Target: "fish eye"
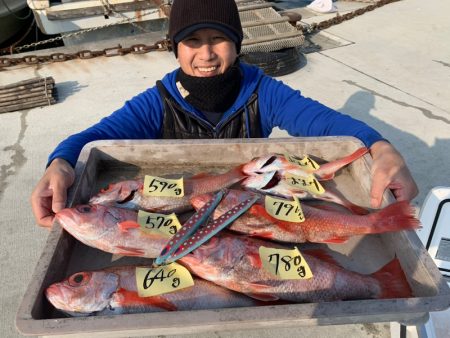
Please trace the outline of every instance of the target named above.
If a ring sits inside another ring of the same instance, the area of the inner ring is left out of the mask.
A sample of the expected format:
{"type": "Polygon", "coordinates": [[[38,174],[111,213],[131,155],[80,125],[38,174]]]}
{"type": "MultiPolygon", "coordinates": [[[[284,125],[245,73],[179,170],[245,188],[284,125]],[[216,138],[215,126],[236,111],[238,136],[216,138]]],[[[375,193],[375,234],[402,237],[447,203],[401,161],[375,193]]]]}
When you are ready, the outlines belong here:
{"type": "Polygon", "coordinates": [[[81,272],[83,273],[77,273],[71,276],[68,280],[69,285],[74,287],[81,286],[82,286],[88,283],[90,279],[91,275],[92,274],[85,272],[81,272]]]}
{"type": "Polygon", "coordinates": [[[77,211],[79,211],[81,213],[87,213],[91,212],[92,209],[91,206],[87,205],[81,205],[76,207],[77,211]]]}

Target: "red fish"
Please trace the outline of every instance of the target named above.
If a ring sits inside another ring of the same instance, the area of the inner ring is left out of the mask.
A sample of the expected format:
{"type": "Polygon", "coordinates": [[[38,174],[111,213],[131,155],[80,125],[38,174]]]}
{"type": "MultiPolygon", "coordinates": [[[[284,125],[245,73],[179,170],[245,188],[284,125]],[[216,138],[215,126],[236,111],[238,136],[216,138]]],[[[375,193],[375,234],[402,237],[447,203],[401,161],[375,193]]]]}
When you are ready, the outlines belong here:
{"type": "Polygon", "coordinates": [[[336,189],[330,186],[323,185],[325,190],[322,194],[314,194],[288,184],[280,172],[275,171],[273,172],[268,172],[257,175],[250,176],[246,178],[241,182],[241,186],[246,189],[266,195],[267,194],[287,198],[291,198],[295,196],[300,199],[317,199],[335,203],[343,206],[357,215],[364,215],[368,213],[368,210],[351,202],[336,189]]]}
{"type": "Polygon", "coordinates": [[[146,297],[140,297],[137,291],[135,271],[135,266],[125,266],[96,271],[78,272],[61,282],[55,283],[48,287],[45,292],[47,298],[54,307],[73,316],[88,315],[103,315],[168,311],[175,311],[240,307],[261,305],[261,303],[244,295],[225,289],[207,281],[195,278],[193,286],[173,292],[156,296],[146,297]]]}
{"type": "MultiPolygon", "coordinates": [[[[223,233],[219,233],[209,241],[178,261],[186,266],[197,275],[229,289],[247,294],[261,300],[270,301],[278,300],[300,302],[330,301],[340,299],[384,298],[407,297],[410,293],[409,288],[399,267],[395,262],[371,276],[366,276],[345,270],[334,264],[327,263],[330,259],[320,253],[319,257],[303,254],[315,276],[312,280],[279,280],[262,269],[258,251],[260,246],[284,247],[282,245],[223,233]]],[[[157,257],[168,240],[158,235],[149,235],[141,231],[136,221],[137,213],[131,210],[101,206],[96,206],[81,206],[71,209],[64,209],[56,215],[57,220],[73,235],[84,243],[107,252],[125,255],[153,258],[157,257]]]]}
{"type": "MultiPolygon", "coordinates": [[[[307,242],[319,242],[338,243],[346,241],[350,236],[381,233],[404,230],[411,230],[419,227],[419,222],[414,216],[414,211],[407,201],[393,203],[383,209],[367,215],[356,215],[313,207],[302,202],[301,206],[305,217],[305,222],[298,223],[279,220],[274,218],[267,213],[264,206],[264,202],[260,200],[257,204],[253,205],[246,213],[232,223],[228,229],[253,236],[271,239],[284,242],[298,243],[307,242]]],[[[253,193],[237,190],[230,190],[215,210],[213,217],[215,219],[226,213],[234,205],[251,197],[253,193]]],[[[190,202],[198,210],[212,198],[213,194],[206,194],[193,197],[190,202]]]]}
{"type": "Polygon", "coordinates": [[[136,210],[140,209],[155,212],[162,212],[166,213],[175,212],[183,212],[192,209],[189,201],[193,196],[204,193],[213,192],[230,186],[246,177],[242,170],[242,166],[238,166],[225,173],[216,175],[203,174],[199,174],[191,178],[184,179],[184,197],[167,197],[147,196],[143,194],[143,179],[139,180],[127,180],[111,184],[106,190],[103,190],[91,198],[89,204],[101,204],[136,210]]]}
{"type": "MultiPolygon", "coordinates": [[[[237,236],[222,233],[197,249],[191,254],[182,258],[180,262],[198,276],[230,289],[246,294],[257,299],[269,301],[283,300],[293,302],[317,302],[360,299],[402,298],[411,296],[411,290],[404,275],[398,260],[394,259],[378,271],[369,275],[364,275],[344,269],[336,264],[331,257],[320,251],[310,252],[304,251],[302,254],[313,274],[313,278],[298,280],[282,280],[272,275],[263,268],[259,253],[259,246],[269,246],[266,242],[247,237],[237,236]]],[[[281,247],[275,244],[270,244],[271,247],[281,247]]]]}
{"type": "Polygon", "coordinates": [[[282,174],[288,173],[299,176],[305,176],[310,173],[313,172],[316,178],[320,180],[329,180],[333,178],[338,170],[366,154],[369,152],[369,148],[363,147],[357,150],[353,153],[340,159],[322,164],[321,164],[319,169],[313,171],[309,171],[304,169],[298,165],[294,164],[286,159],[284,155],[278,154],[270,154],[256,158],[247,163],[243,167],[243,172],[248,175],[252,175],[270,172],[274,171],[278,171],[282,174]]]}
{"type": "Polygon", "coordinates": [[[145,232],[140,229],[140,225],[137,222],[137,211],[99,205],[79,205],[73,208],[66,208],[57,213],[55,217],[58,223],[69,233],[83,243],[89,246],[118,255],[154,258],[158,256],[164,246],[167,242],[167,238],[145,232]]]}

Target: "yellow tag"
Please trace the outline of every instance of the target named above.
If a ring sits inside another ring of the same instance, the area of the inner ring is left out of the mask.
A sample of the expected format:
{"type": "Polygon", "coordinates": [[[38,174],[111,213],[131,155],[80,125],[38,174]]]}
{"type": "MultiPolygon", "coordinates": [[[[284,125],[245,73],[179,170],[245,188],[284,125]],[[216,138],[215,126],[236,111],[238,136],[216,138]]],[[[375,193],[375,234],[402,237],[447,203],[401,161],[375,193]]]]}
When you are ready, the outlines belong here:
{"type": "Polygon", "coordinates": [[[138,214],[138,222],[141,227],[143,231],[152,233],[161,234],[167,237],[172,237],[182,227],[175,213],[168,215],[161,214],[155,213],[150,213],[139,209],[138,214]]]}
{"type": "Polygon", "coordinates": [[[296,155],[284,154],[286,160],[301,167],[301,168],[307,170],[305,171],[311,172],[316,170],[320,168],[319,164],[318,164],[307,156],[306,155],[302,158],[297,157],[296,155]]]}
{"type": "Polygon", "coordinates": [[[168,179],[154,176],[146,175],[144,181],[143,194],[147,196],[153,196],[176,197],[184,197],[184,189],[183,178],[177,179],[168,179]]]}
{"type": "Polygon", "coordinates": [[[308,175],[304,177],[294,175],[287,173],[284,175],[284,179],[289,185],[311,193],[315,195],[322,195],[325,191],[321,184],[319,182],[314,176],[313,174],[308,175]]]}
{"type": "Polygon", "coordinates": [[[314,277],[307,263],[296,246],[293,250],[269,248],[262,246],[259,249],[259,253],[263,266],[267,271],[281,279],[308,279],[314,277]]]}
{"type": "Polygon", "coordinates": [[[174,263],[153,268],[136,267],[136,281],[139,297],[147,297],[172,292],[195,285],[190,273],[186,268],[174,262],[174,263]]]}
{"type": "Polygon", "coordinates": [[[265,197],[265,210],[273,217],[280,220],[292,222],[302,222],[306,220],[303,213],[301,207],[299,200],[295,196],[293,201],[288,200],[275,198],[267,195],[265,197]]]}

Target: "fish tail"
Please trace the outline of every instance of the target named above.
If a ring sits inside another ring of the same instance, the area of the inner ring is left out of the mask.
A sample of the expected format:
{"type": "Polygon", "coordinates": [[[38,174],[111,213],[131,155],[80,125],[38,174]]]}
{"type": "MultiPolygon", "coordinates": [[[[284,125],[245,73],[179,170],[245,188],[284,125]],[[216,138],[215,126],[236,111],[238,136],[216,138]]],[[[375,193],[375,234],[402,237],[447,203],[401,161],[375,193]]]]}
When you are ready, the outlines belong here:
{"type": "Polygon", "coordinates": [[[319,169],[313,172],[318,176],[320,180],[329,180],[334,178],[335,174],[338,170],[354,161],[369,152],[369,149],[366,147],[361,147],[351,154],[340,159],[330,162],[321,165],[319,169]]]}
{"type": "Polygon", "coordinates": [[[379,270],[372,274],[371,276],[378,280],[380,284],[382,289],[381,293],[378,298],[382,299],[389,298],[407,298],[412,296],[412,291],[408,283],[405,275],[402,269],[398,258],[394,258],[394,259],[384,266],[379,270]]]}
{"type": "Polygon", "coordinates": [[[416,229],[420,227],[420,223],[418,219],[414,217],[414,210],[410,204],[406,201],[400,201],[387,206],[379,211],[373,213],[368,217],[372,219],[373,222],[369,233],[381,233],[393,231],[408,230],[416,229]]]}

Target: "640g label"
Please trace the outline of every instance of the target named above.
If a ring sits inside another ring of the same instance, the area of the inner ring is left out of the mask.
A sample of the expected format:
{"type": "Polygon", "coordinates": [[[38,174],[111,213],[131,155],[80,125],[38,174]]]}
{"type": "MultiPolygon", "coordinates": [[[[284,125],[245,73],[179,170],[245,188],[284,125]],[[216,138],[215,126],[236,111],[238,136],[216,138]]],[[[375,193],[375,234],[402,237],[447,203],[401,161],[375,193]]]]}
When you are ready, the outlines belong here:
{"type": "Polygon", "coordinates": [[[188,270],[182,266],[176,263],[170,263],[172,264],[150,268],[136,267],[136,281],[139,297],[147,297],[172,292],[195,285],[194,282],[188,270]]]}

